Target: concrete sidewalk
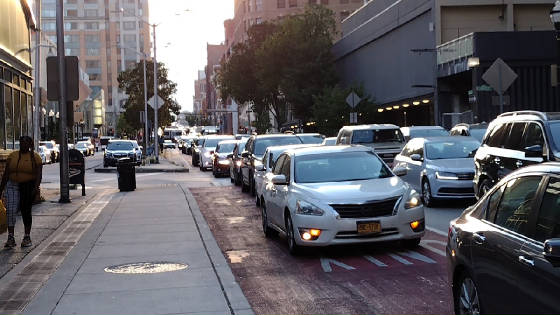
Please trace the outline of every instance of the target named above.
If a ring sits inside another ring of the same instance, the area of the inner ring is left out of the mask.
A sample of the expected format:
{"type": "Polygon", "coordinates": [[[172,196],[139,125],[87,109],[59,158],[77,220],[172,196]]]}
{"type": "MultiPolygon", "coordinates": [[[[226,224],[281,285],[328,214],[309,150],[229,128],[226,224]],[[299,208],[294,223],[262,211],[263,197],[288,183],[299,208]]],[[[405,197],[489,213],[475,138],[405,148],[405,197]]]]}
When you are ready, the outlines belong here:
{"type": "Polygon", "coordinates": [[[236,281],[190,192],[177,185],[142,187],[133,192],[112,194],[112,198],[104,204],[97,218],[66,257],[64,261],[24,310],[27,314],[253,314],[251,308],[236,281]],[[166,262],[186,265],[187,269],[157,273],[129,273],[119,274],[106,272],[105,268],[124,264],[166,262]]]}

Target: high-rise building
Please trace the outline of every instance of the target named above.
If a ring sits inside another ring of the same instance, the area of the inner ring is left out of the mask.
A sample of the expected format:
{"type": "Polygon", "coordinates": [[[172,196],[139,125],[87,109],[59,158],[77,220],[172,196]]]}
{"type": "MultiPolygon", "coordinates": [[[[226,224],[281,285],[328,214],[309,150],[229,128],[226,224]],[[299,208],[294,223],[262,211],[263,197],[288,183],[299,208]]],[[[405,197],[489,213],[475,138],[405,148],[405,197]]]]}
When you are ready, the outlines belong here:
{"type": "MultiPolygon", "coordinates": [[[[109,133],[115,130],[118,116],[122,112],[127,96],[118,89],[118,74],[141,60],[144,53],[149,53],[151,48],[148,20],[148,0],[65,0],[64,7],[65,48],[66,54],[79,57],[81,67],[89,75],[90,87],[96,96],[100,90],[104,90],[106,109],[106,126],[109,133]]],[[[56,0],[42,0],[42,29],[52,41],[56,43],[56,0]]]]}
{"type": "Polygon", "coordinates": [[[193,97],[193,113],[197,115],[202,114],[203,104],[206,98],[206,75],[204,70],[198,70],[198,77],[194,84],[194,89],[195,93],[193,97]]]}

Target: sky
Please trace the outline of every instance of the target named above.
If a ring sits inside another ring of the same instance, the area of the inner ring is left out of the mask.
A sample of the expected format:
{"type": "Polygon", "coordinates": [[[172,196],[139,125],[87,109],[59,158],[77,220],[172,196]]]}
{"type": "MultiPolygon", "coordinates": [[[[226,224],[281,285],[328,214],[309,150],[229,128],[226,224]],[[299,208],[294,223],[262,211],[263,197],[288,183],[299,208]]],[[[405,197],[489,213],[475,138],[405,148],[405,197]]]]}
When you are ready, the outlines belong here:
{"type": "Polygon", "coordinates": [[[177,84],[177,91],[175,98],[184,110],[192,110],[194,90],[194,81],[197,77],[198,70],[203,70],[206,63],[206,43],[216,44],[224,42],[224,20],[233,17],[233,0],[149,0],[150,23],[161,23],[156,29],[157,53],[158,62],[163,62],[169,70],[169,78],[177,84]]]}

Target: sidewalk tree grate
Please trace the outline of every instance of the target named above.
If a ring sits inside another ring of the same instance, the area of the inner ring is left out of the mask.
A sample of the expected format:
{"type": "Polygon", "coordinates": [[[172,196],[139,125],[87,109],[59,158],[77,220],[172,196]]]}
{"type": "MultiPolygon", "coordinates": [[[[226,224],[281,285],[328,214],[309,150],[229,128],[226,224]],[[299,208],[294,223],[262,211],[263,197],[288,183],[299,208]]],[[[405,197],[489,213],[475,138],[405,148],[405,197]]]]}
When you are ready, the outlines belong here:
{"type": "Polygon", "coordinates": [[[141,262],[139,263],[131,263],[113,266],[108,267],[104,269],[107,273],[128,274],[147,274],[177,271],[186,269],[189,265],[179,263],[167,262],[141,262]]]}

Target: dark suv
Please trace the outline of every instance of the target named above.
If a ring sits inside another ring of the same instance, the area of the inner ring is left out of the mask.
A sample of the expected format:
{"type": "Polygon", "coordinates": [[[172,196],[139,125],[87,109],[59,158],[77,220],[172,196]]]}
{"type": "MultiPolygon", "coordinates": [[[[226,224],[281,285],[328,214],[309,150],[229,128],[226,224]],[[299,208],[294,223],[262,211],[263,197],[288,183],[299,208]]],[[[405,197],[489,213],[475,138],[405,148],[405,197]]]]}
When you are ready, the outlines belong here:
{"type": "Polygon", "coordinates": [[[450,223],[446,250],[449,282],[452,286],[455,310],[455,314],[560,314],[560,304],[557,299],[560,288],[560,162],[551,162],[527,167],[513,172],[482,196],[476,204],[465,210],[461,216],[450,223]]]}
{"type": "Polygon", "coordinates": [[[502,114],[489,124],[487,132],[475,156],[475,170],[474,185],[476,196],[480,197],[506,175],[519,168],[528,165],[550,161],[560,161],[560,113],[544,113],[532,111],[521,111],[502,114]]]}
{"type": "Polygon", "coordinates": [[[255,167],[257,165],[262,165],[262,159],[266,150],[270,146],[275,146],[295,144],[303,144],[300,138],[294,135],[286,134],[270,134],[268,135],[254,135],[250,137],[241,155],[242,159],[241,173],[242,177],[241,183],[243,192],[250,191],[252,195],[255,195],[255,183],[254,179],[255,167]]]}

